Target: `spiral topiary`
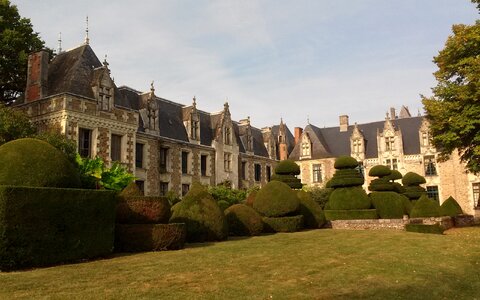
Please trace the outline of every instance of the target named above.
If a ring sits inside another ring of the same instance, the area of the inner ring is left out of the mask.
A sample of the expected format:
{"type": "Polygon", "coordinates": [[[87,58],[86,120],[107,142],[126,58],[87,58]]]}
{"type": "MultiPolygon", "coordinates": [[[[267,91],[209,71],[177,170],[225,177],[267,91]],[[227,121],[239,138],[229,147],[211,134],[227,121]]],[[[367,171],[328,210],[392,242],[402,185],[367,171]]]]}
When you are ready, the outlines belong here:
{"type": "Polygon", "coordinates": [[[29,138],[15,140],[4,144],[0,148],[0,185],[26,186],[35,187],[77,188],[80,187],[80,180],[78,172],[64,153],[54,147],[46,142],[37,139],[29,138]]]}
{"type": "Polygon", "coordinates": [[[199,242],[221,240],[227,239],[228,233],[228,226],[223,213],[211,195],[209,194],[207,189],[198,182],[194,182],[190,190],[184,198],[172,207],[172,215],[170,219],[170,223],[187,223],[187,242],[199,242]]]}
{"type": "Polygon", "coordinates": [[[447,216],[454,217],[463,214],[462,208],[454,198],[450,196],[450,197],[445,200],[440,207],[440,211],[442,216],[447,216]]]}
{"type": "Polygon", "coordinates": [[[286,160],[279,162],[275,168],[275,174],[271,176],[271,181],[278,181],[286,183],[290,188],[295,189],[301,189],[303,185],[302,186],[301,180],[295,177],[295,176],[300,174],[300,168],[294,161],[290,160],[286,160]]]}
{"type": "Polygon", "coordinates": [[[272,217],[282,217],[293,213],[299,208],[299,201],[295,192],[285,183],[278,181],[271,181],[264,186],[257,194],[252,207],[263,216],[272,217]]]}
{"type": "Polygon", "coordinates": [[[403,176],[402,181],[402,182],[404,186],[404,190],[403,194],[411,200],[415,200],[419,199],[422,195],[426,194],[426,190],[422,187],[419,185],[426,183],[426,181],[424,177],[416,173],[412,172],[409,172],[403,176]]]}
{"type": "Polygon", "coordinates": [[[437,201],[435,201],[429,198],[425,195],[422,195],[415,203],[411,211],[410,216],[412,218],[436,217],[438,217],[441,215],[440,210],[440,206],[437,201]]]}
{"type": "Polygon", "coordinates": [[[242,204],[235,204],[226,209],[224,213],[228,224],[229,230],[230,235],[243,236],[253,236],[261,234],[263,230],[263,223],[262,218],[254,209],[249,206],[242,204]]]}
{"type": "Polygon", "coordinates": [[[322,227],[325,223],[325,216],[323,210],[317,202],[313,200],[310,194],[304,191],[297,191],[297,195],[300,201],[300,204],[298,212],[304,217],[304,228],[318,228],[322,227]]]}

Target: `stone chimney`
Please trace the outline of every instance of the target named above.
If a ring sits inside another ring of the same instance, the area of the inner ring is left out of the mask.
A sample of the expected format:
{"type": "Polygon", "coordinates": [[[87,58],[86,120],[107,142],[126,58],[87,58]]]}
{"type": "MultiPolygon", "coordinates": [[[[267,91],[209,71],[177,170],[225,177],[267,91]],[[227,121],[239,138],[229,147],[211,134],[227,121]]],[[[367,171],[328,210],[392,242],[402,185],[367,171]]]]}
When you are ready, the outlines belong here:
{"type": "Polygon", "coordinates": [[[340,128],[340,132],[344,132],[348,130],[349,123],[349,119],[348,115],[341,115],[340,117],[339,115],[340,128]]]}
{"type": "Polygon", "coordinates": [[[299,143],[300,141],[301,136],[303,132],[303,129],[299,127],[295,127],[294,129],[294,133],[295,145],[299,143]]]}
{"type": "Polygon", "coordinates": [[[30,54],[28,59],[27,80],[27,84],[25,92],[25,101],[26,103],[35,101],[41,99],[47,95],[48,74],[49,54],[46,50],[40,50],[40,51],[30,54]]]}

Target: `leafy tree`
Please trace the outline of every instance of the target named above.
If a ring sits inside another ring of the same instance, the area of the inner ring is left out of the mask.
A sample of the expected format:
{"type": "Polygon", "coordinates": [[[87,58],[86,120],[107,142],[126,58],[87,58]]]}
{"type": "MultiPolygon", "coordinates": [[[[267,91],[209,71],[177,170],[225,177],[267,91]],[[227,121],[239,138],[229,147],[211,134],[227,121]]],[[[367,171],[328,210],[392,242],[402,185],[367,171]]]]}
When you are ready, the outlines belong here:
{"type": "MultiPolygon", "coordinates": [[[[32,123],[31,123],[26,115],[22,111],[15,110],[0,103],[0,145],[13,140],[21,138],[30,137],[35,134],[36,130],[32,123]]],[[[1,59],[1,53],[0,55],[0,61],[1,59]]]]}
{"type": "MultiPolygon", "coordinates": [[[[453,34],[447,40],[445,46],[434,59],[439,69],[434,73],[437,80],[437,86],[431,89],[435,95],[429,98],[422,96],[422,100],[430,125],[430,130],[433,137],[432,142],[441,153],[440,160],[446,160],[454,150],[458,149],[462,161],[466,163],[468,170],[474,173],[480,173],[480,48],[480,19],[474,25],[456,25],[452,26],[453,34]]],[[[474,1],[480,6],[480,1],[474,1]]]]}
{"type": "Polygon", "coordinates": [[[26,84],[26,78],[28,54],[43,48],[44,42],[39,38],[39,34],[33,31],[32,25],[29,19],[21,17],[16,6],[11,4],[9,0],[0,0],[0,101],[7,104],[11,103],[24,91],[26,84]]]}

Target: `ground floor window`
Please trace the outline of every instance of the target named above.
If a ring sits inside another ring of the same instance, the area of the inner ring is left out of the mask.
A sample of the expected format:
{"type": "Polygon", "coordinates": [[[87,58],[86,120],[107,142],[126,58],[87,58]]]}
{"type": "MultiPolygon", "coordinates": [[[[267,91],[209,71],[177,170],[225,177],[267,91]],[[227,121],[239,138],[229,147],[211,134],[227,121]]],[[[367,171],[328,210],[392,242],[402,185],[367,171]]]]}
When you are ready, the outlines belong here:
{"type": "Polygon", "coordinates": [[[144,193],[144,181],[142,180],[136,180],[135,183],[141,192],[144,193]]]}
{"type": "Polygon", "coordinates": [[[480,209],[480,183],[472,183],[473,194],[474,202],[474,207],[478,209],[480,209]]]}
{"type": "Polygon", "coordinates": [[[165,196],[168,192],[168,182],[160,182],[160,194],[161,196],[165,196]]]}
{"type": "Polygon", "coordinates": [[[438,186],[427,186],[427,195],[428,197],[437,201],[439,201],[439,197],[438,186]]]}
{"type": "Polygon", "coordinates": [[[201,176],[207,176],[207,160],[208,156],[206,155],[201,155],[201,176]]]}
{"type": "Polygon", "coordinates": [[[91,148],[92,134],[92,130],[87,129],[83,128],[79,128],[79,137],[78,142],[79,140],[78,147],[80,156],[85,158],[86,157],[90,157],[91,155],[91,148]]]}
{"type": "Polygon", "coordinates": [[[189,184],[182,184],[182,196],[184,196],[188,193],[190,186],[189,184]]]}
{"type": "Polygon", "coordinates": [[[318,183],[322,181],[322,174],[321,165],[319,164],[314,164],[312,170],[313,168],[313,181],[314,183],[318,183]]]}
{"type": "Polygon", "coordinates": [[[254,168],[255,181],[260,181],[261,179],[261,166],[260,164],[256,164],[255,163],[254,168]]]}
{"type": "Polygon", "coordinates": [[[271,176],[271,168],[270,166],[266,166],[266,170],[267,182],[270,182],[271,176]]]}
{"type": "Polygon", "coordinates": [[[246,166],[247,162],[243,161],[241,163],[241,179],[244,180],[245,180],[247,176],[246,175],[246,166]]]}

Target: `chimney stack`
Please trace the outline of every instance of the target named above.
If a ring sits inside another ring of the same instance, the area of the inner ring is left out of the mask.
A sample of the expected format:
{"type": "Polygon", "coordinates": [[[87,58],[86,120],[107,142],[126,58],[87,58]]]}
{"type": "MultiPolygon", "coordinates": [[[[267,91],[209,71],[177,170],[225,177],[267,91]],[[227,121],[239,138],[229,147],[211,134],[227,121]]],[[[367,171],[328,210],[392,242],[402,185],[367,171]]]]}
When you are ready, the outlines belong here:
{"type": "Polygon", "coordinates": [[[340,132],[344,132],[348,130],[349,123],[349,119],[348,115],[341,115],[340,117],[339,115],[340,128],[340,132]]]}
{"type": "Polygon", "coordinates": [[[294,130],[294,134],[295,144],[298,144],[300,140],[301,136],[303,132],[303,129],[299,127],[295,127],[294,130]]]}
{"type": "Polygon", "coordinates": [[[25,92],[25,102],[27,103],[35,101],[47,96],[48,71],[49,57],[49,53],[45,50],[40,50],[40,51],[30,54],[28,59],[27,80],[27,84],[25,92]]]}

